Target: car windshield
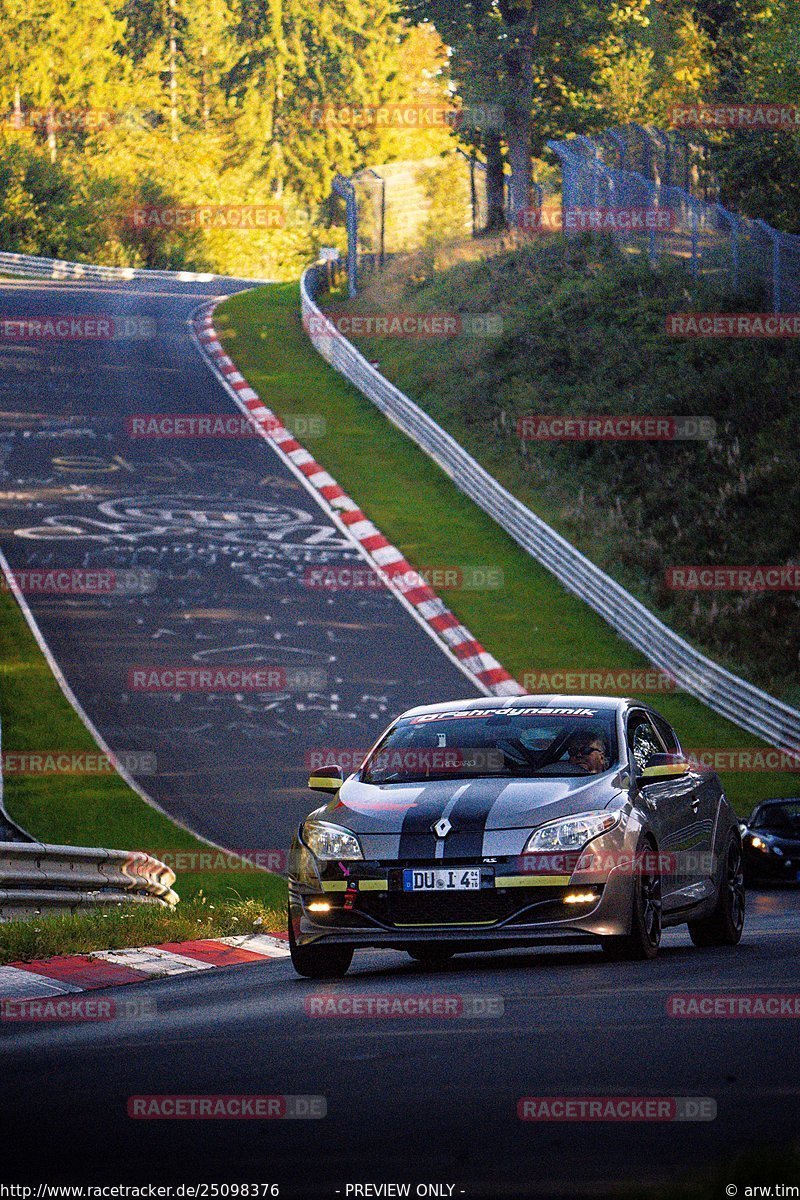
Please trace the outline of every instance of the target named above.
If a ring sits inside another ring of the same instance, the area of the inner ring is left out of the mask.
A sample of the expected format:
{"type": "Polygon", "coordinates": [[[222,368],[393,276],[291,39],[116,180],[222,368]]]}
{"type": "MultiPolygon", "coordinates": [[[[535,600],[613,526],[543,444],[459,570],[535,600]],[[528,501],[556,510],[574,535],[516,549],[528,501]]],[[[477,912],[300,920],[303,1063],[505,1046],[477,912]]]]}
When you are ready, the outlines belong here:
{"type": "Polygon", "coordinates": [[[800,838],[800,799],[779,805],[770,805],[762,809],[757,816],[755,827],[759,829],[788,837],[800,838]]]}
{"type": "Polygon", "coordinates": [[[511,707],[497,710],[477,710],[430,713],[401,719],[377,746],[362,767],[361,781],[377,784],[419,782],[433,779],[490,777],[571,776],[580,777],[603,772],[618,760],[614,709],[511,707]]]}

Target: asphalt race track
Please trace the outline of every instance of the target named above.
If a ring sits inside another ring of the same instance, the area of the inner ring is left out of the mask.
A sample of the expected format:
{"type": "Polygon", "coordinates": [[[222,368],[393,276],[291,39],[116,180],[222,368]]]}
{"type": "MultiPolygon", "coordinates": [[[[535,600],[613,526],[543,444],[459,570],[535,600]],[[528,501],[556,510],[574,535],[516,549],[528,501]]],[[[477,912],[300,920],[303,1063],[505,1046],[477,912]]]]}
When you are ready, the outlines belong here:
{"type": "MultiPolygon", "coordinates": [[[[5,1183],[280,1183],[282,1197],[345,1196],[348,1183],[428,1183],[453,1187],[439,1196],[602,1196],[627,1183],[669,1182],[714,1168],[754,1143],[784,1146],[798,1136],[800,1057],[796,1018],[687,1019],[668,1015],[669,998],[687,993],[797,993],[800,892],[751,892],[744,941],[736,950],[697,950],[683,930],[667,932],[659,959],[646,964],[607,964],[595,949],[520,951],[461,956],[437,973],[391,951],[358,954],[347,978],[321,986],[295,977],[288,960],[197,973],[96,993],[109,1001],[136,1001],[138,1014],[70,1025],[0,1024],[1,1173],[5,1183]],[[324,1096],[327,1116],[316,1120],[135,1120],[126,1115],[129,1097],[167,1094],[324,1096]],[[704,1097],[716,1102],[715,1120],[675,1122],[522,1122],[516,1104],[524,1097],[704,1097]],[[487,1016],[325,1017],[308,1015],[311,999],[418,995],[462,998],[487,1016]]],[[[28,597],[45,636],[81,702],[113,748],[154,753],[158,770],[139,781],[162,806],[200,832],[231,847],[285,847],[292,825],[308,807],[304,756],[315,747],[365,746],[393,713],[419,700],[475,694],[470,684],[389,593],[324,594],[303,584],[307,565],[355,561],[356,555],[272,453],[257,440],[159,442],[130,439],[125,419],[134,414],[231,412],[234,408],[187,336],[187,319],[214,286],[3,286],[2,315],[88,313],[142,319],[149,333],[112,342],[6,343],[0,348],[2,507],[2,546],[16,571],[58,566],[150,572],[155,585],[143,595],[28,597]],[[275,665],[317,683],[271,693],[161,695],[130,690],[131,666],[208,662],[275,665]]]]}
{"type": "Polygon", "coordinates": [[[192,975],[99,993],[105,998],[150,1000],[156,1011],[135,1018],[32,1030],[2,1022],[3,1178],[24,1181],[280,1182],[282,1196],[333,1196],[348,1183],[409,1181],[457,1184],[455,1196],[600,1195],[622,1181],[670,1181],[728,1160],[751,1142],[785,1144],[797,1135],[800,1042],[792,1019],[688,1019],[667,1016],[667,999],[678,993],[796,993],[800,894],[774,891],[749,896],[752,909],[742,945],[734,950],[696,950],[682,930],[666,932],[661,956],[652,964],[605,964],[595,949],[519,951],[458,957],[442,972],[428,972],[397,952],[358,955],[347,978],[323,986],[298,979],[287,960],[192,975]],[[536,1124],[516,1119],[520,1096],[708,1096],[718,1103],[715,1121],[671,1123],[536,1124]],[[134,1120],[125,1115],[128,1096],[175,1094],[322,1095],[328,1115],[320,1120],[134,1120]],[[501,1017],[331,1018],[306,1015],[308,998],[421,993],[503,998],[501,1017]]]}
{"type": "Polygon", "coordinates": [[[367,564],[260,437],[148,439],[129,435],[128,419],[138,415],[241,414],[202,359],[188,332],[189,315],[209,296],[251,285],[218,281],[214,284],[124,283],[110,286],[0,285],[0,318],[91,315],[114,322],[115,338],[0,341],[0,543],[15,573],[65,567],[114,571],[114,595],[46,595],[29,582],[23,590],[48,643],[79,700],[114,752],[133,752],[137,781],[164,809],[205,836],[232,849],[281,850],[309,807],[307,756],[317,750],[368,748],[392,716],[415,703],[476,695],[477,689],[385,588],[333,592],[308,585],[314,566],[367,564]],[[136,667],[215,667],[232,665],[272,672],[267,692],[149,692],[138,689],[129,672],[136,667]]]}

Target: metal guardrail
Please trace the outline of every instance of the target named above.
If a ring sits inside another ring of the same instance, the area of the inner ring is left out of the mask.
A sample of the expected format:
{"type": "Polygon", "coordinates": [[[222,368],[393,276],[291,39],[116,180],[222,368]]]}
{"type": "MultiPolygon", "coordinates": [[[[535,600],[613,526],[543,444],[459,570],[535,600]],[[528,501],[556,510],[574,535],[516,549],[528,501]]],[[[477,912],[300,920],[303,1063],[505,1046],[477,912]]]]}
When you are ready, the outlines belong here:
{"type": "Polygon", "coordinates": [[[143,852],[0,841],[0,922],[40,913],[44,911],[69,910],[128,902],[174,906],[180,897],[171,889],[176,879],[174,871],[163,863],[143,852]]]}
{"type": "MultiPolygon", "coordinates": [[[[36,256],[0,251],[0,275],[4,274],[59,281],[107,282],[161,279],[175,282],[206,283],[215,280],[233,279],[239,277],[219,275],[211,272],[199,272],[187,270],[170,270],[118,267],[79,263],[36,256]]],[[[253,280],[253,284],[271,282],[267,280],[253,280]]]]}
{"type": "Polygon", "coordinates": [[[203,273],[184,271],[149,270],[85,264],[36,256],[0,251],[0,273],[5,272],[17,275],[58,280],[79,280],[93,281],[132,280],[144,278],[155,278],[182,279],[187,282],[207,282],[217,277],[211,273],[203,273]]]}
{"type": "Polygon", "coordinates": [[[670,674],[680,688],[704,702],[713,710],[776,747],[796,755],[800,747],[800,712],[705,657],[656,617],[646,607],[513,496],[428,415],[377,371],[320,311],[315,301],[327,284],[326,270],[315,264],[301,278],[301,300],[303,323],[317,352],[419,446],[448,474],[458,488],[499,524],[527,552],[604,619],[625,640],[643,653],[651,663],[670,674]]]}

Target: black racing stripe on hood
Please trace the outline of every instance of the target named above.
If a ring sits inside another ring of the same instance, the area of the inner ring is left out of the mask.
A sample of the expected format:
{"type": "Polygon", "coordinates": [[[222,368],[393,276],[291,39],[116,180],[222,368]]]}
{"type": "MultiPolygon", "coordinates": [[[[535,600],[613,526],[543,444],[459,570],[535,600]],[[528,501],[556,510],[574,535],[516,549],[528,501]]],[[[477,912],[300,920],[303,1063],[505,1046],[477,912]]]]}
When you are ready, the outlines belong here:
{"type": "Polygon", "coordinates": [[[434,859],[437,839],[430,826],[439,818],[452,797],[453,784],[450,780],[425,784],[419,797],[405,815],[402,825],[399,844],[398,856],[402,859],[434,859]]]}
{"type": "Polygon", "coordinates": [[[490,812],[507,785],[508,780],[492,779],[481,779],[473,782],[458,800],[448,816],[453,828],[445,840],[444,859],[482,858],[485,829],[490,812]]]}

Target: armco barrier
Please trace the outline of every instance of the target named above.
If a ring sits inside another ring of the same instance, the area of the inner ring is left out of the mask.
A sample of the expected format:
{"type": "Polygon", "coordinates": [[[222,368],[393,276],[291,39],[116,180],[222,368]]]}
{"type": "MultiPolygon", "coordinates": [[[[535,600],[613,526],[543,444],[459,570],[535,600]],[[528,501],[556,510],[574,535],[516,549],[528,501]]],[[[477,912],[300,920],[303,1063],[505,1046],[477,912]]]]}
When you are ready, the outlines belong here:
{"type": "Polygon", "coordinates": [[[133,280],[139,278],[183,278],[187,281],[209,281],[215,277],[210,274],[153,270],[143,270],[70,262],[42,257],[0,251],[0,272],[36,278],[59,280],[72,280],[92,282],[99,281],[133,280]]]}
{"type": "Polygon", "coordinates": [[[550,571],[567,588],[597,612],[620,636],[643,653],[652,664],[672,675],[680,688],[707,704],[710,708],[776,747],[796,754],[800,746],[800,713],[707,658],[655,617],[647,608],[514,497],[429,416],[384,377],[324,317],[315,301],[326,285],[326,268],[318,264],[307,269],[300,282],[303,323],[316,350],[418,445],[452,478],[457,487],[498,523],[527,552],[550,571]]]}
{"type": "Polygon", "coordinates": [[[0,922],[48,911],[65,910],[124,902],[155,904],[171,907],[180,899],[172,889],[176,874],[163,863],[142,852],[14,842],[1,842],[0,847],[0,922]]]}
{"type": "MultiPolygon", "coordinates": [[[[183,270],[178,271],[107,266],[69,262],[62,260],[0,251],[0,275],[4,274],[57,281],[99,282],[126,281],[162,279],[174,282],[203,283],[234,277],[216,275],[212,273],[183,270]]],[[[255,285],[268,280],[252,280],[255,285]]]]}

